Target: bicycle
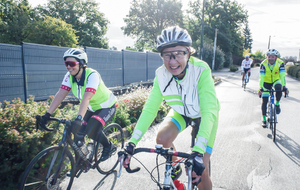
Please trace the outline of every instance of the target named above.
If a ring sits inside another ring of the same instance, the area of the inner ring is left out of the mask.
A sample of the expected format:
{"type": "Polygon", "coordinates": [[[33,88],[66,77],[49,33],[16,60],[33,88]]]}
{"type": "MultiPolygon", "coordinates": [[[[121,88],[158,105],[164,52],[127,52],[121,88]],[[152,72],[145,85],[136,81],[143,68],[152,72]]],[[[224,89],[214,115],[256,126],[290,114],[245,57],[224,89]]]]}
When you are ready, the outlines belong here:
{"type": "Polygon", "coordinates": [[[248,78],[248,72],[246,72],[244,78],[242,86],[244,89],[245,90],[246,90],[246,86],[249,81],[248,78]]]}
{"type": "MultiPolygon", "coordinates": [[[[103,129],[103,133],[106,135],[110,142],[112,142],[116,150],[110,155],[110,158],[102,162],[100,160],[102,153],[102,144],[97,141],[90,142],[95,151],[90,153],[92,158],[88,160],[89,154],[85,155],[73,140],[71,131],[72,129],[70,120],[54,118],[50,118],[50,121],[54,121],[58,122],[56,126],[52,128],[45,127],[47,131],[59,130],[60,124],[64,124],[64,127],[61,140],[58,145],[47,148],[43,150],[35,156],[26,168],[21,179],[19,186],[19,190],[28,189],[70,189],[73,183],[74,177],[78,178],[82,172],[87,172],[90,168],[94,169],[97,168],[98,172],[102,174],[107,174],[114,170],[118,163],[117,149],[121,150],[124,146],[124,135],[121,127],[115,123],[110,124],[103,129]],[[71,146],[73,154],[69,150],[71,146]]],[[[36,126],[38,131],[40,126],[41,116],[37,114],[36,119],[36,126]]]]}
{"type": "MultiPolygon", "coordinates": [[[[158,157],[156,160],[156,165],[150,173],[147,168],[136,158],[132,156],[132,158],[134,158],[147,170],[150,175],[152,180],[156,183],[160,190],[177,190],[173,181],[171,177],[171,173],[172,169],[175,169],[180,163],[184,163],[185,165],[188,169],[188,190],[198,190],[197,185],[200,183],[201,179],[196,183],[192,183],[193,179],[191,176],[192,174],[193,159],[189,159],[191,155],[187,153],[183,152],[173,152],[173,148],[165,148],[164,149],[162,145],[157,145],[156,144],[155,149],[151,148],[135,148],[134,153],[134,155],[141,152],[154,153],[162,156],[166,159],[166,162],[162,163],[163,164],[158,164],[158,157]],[[165,164],[165,171],[164,180],[163,184],[160,183],[159,178],[159,170],[158,166],[165,164]],[[156,180],[154,176],[152,174],[155,169],[157,169],[158,176],[158,180],[156,180]],[[181,158],[173,162],[172,159],[173,156],[181,157],[181,158]]],[[[195,140],[198,130],[199,126],[195,123],[192,123],[195,121],[190,121],[190,125],[193,127],[191,133],[192,137],[192,141],[191,146],[192,148],[194,146],[195,140]]],[[[120,167],[118,177],[120,177],[121,176],[122,164],[127,154],[125,151],[119,151],[118,154],[120,158],[120,167]]],[[[139,167],[132,169],[129,167],[125,169],[129,173],[134,173],[139,171],[140,169],[139,167]]],[[[210,161],[209,163],[209,175],[210,173],[210,161]]],[[[199,119],[199,123],[200,125],[200,121],[199,119]]]]}
{"type": "MultiPolygon", "coordinates": [[[[269,99],[267,106],[267,110],[266,114],[267,120],[269,124],[269,127],[272,132],[272,139],[274,143],[276,140],[276,126],[278,122],[277,119],[277,115],[275,105],[275,100],[274,93],[277,92],[281,91],[284,92],[283,90],[274,90],[273,88],[269,90],[264,90],[263,92],[270,92],[269,99]]],[[[286,98],[286,93],[284,97],[286,98]]]]}

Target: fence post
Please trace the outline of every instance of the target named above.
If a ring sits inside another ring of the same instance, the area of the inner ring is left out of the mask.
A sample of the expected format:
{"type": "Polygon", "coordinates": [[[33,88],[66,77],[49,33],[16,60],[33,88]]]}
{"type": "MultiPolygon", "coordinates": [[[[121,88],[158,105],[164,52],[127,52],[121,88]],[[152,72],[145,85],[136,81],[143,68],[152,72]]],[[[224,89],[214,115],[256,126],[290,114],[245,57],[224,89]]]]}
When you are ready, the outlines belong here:
{"type": "Polygon", "coordinates": [[[122,86],[125,86],[125,77],[124,64],[124,51],[122,48],[122,81],[123,79],[122,83],[123,82],[122,86]]]}
{"type": "Polygon", "coordinates": [[[24,102],[27,103],[27,88],[26,73],[25,65],[24,56],[24,46],[23,48],[24,43],[22,41],[21,44],[21,55],[22,65],[23,75],[24,91],[24,98],[25,96],[24,102]]]}
{"type": "Polygon", "coordinates": [[[148,53],[149,53],[147,50],[146,55],[146,81],[148,81],[148,53]]]}

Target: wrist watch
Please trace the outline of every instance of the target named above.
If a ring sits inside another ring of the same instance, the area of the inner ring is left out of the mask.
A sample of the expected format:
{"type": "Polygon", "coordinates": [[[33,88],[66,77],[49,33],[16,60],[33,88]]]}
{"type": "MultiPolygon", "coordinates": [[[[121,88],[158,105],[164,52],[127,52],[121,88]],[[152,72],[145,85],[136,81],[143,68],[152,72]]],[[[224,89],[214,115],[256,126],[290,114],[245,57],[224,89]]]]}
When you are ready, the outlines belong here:
{"type": "Polygon", "coordinates": [[[76,118],[76,119],[80,119],[78,120],[83,121],[83,119],[81,115],[77,115],[76,118]]]}

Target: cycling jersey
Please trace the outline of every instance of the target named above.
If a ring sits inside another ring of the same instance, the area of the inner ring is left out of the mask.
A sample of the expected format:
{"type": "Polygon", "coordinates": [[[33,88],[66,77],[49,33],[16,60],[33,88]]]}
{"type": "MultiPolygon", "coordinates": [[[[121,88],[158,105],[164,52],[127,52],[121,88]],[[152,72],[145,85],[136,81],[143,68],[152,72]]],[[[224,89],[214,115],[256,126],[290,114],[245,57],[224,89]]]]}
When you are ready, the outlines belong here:
{"type": "Polygon", "coordinates": [[[284,62],[281,60],[277,58],[271,69],[271,65],[269,64],[267,59],[266,59],[261,63],[260,70],[260,88],[263,88],[264,83],[272,83],[277,82],[282,84],[282,86],[285,86],[286,84],[285,73],[285,69],[284,62]]]}
{"type": "Polygon", "coordinates": [[[204,154],[207,144],[209,140],[214,141],[214,139],[215,133],[211,131],[216,131],[217,125],[215,125],[218,119],[219,104],[214,87],[214,82],[211,76],[211,71],[208,64],[194,57],[190,57],[185,75],[183,79],[179,80],[172,76],[172,74],[166,69],[164,65],[157,69],[152,90],[144,107],[141,115],[138,121],[130,141],[136,145],[147,130],[156,116],[159,108],[163,100],[163,98],[171,108],[180,114],[192,118],[201,117],[201,122],[197,136],[196,144],[193,148],[194,151],[204,154]]]}
{"type": "Polygon", "coordinates": [[[250,69],[251,67],[252,62],[253,60],[249,58],[248,61],[245,59],[243,60],[241,66],[243,72],[244,70],[245,69],[250,69]]]}
{"type": "Polygon", "coordinates": [[[115,104],[116,102],[116,98],[111,91],[107,88],[102,80],[100,75],[97,71],[90,68],[87,68],[83,70],[82,76],[80,80],[78,80],[68,72],[67,73],[64,78],[64,79],[60,88],[70,91],[72,88],[72,92],[76,98],[78,98],[80,102],[81,102],[85,92],[90,92],[94,93],[94,96],[90,99],[89,103],[88,110],[94,112],[102,108],[109,108],[115,104]]]}

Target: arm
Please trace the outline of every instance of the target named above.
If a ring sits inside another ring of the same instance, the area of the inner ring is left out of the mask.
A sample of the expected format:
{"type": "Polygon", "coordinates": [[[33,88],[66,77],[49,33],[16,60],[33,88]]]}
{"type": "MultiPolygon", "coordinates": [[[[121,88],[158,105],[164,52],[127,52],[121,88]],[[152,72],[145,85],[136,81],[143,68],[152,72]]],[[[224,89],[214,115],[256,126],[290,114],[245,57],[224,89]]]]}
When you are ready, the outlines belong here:
{"type": "Polygon", "coordinates": [[[260,88],[263,88],[264,81],[265,75],[265,66],[262,64],[261,63],[260,69],[259,84],[260,88]]]}
{"type": "Polygon", "coordinates": [[[90,99],[93,97],[94,93],[90,92],[85,92],[82,100],[80,104],[79,111],[78,110],[78,115],[84,116],[87,110],[89,103],[90,99]]]}
{"type": "Polygon", "coordinates": [[[52,114],[61,103],[68,94],[70,92],[64,89],[60,88],[58,92],[56,94],[47,112],[51,114],[52,114]]]}
{"type": "Polygon", "coordinates": [[[243,73],[244,71],[244,61],[243,59],[241,66],[241,69],[243,73]]]}
{"type": "Polygon", "coordinates": [[[286,76],[284,63],[283,62],[280,66],[279,70],[279,74],[282,84],[283,87],[287,86],[286,85],[286,76]]]}
{"type": "Polygon", "coordinates": [[[198,84],[200,110],[201,114],[201,122],[197,136],[197,138],[195,146],[193,147],[193,151],[198,152],[202,154],[204,154],[207,144],[211,134],[212,129],[214,124],[218,118],[218,114],[219,110],[220,109],[218,100],[216,96],[214,85],[214,82],[211,76],[211,70],[208,68],[206,68],[201,75],[198,84]]]}
{"type": "Polygon", "coordinates": [[[139,119],[132,135],[129,142],[131,142],[136,145],[140,141],[142,137],[150,126],[153,121],[157,115],[157,113],[161,104],[163,100],[163,98],[159,88],[157,78],[155,78],[154,81],[153,87],[147,100],[147,101],[144,106],[143,110],[139,119]]]}

